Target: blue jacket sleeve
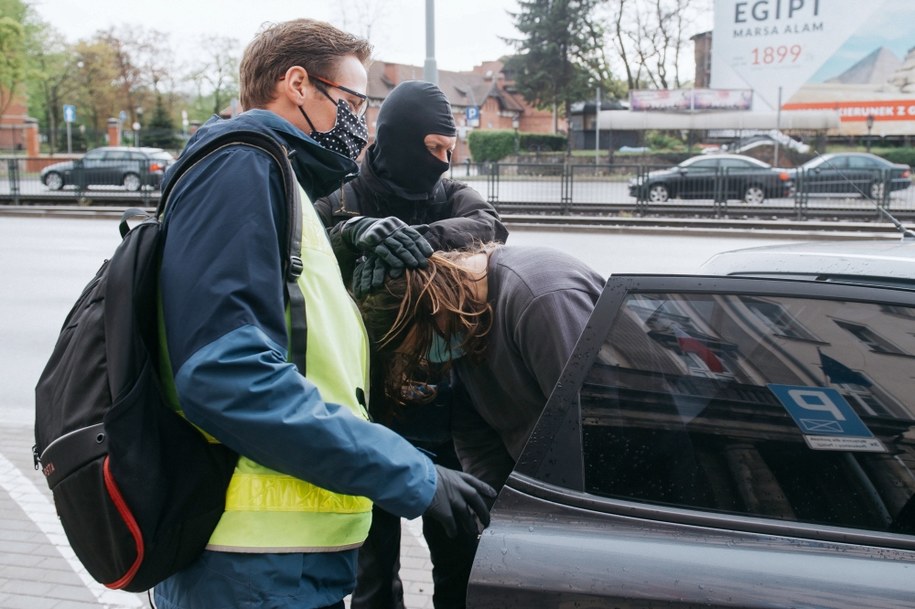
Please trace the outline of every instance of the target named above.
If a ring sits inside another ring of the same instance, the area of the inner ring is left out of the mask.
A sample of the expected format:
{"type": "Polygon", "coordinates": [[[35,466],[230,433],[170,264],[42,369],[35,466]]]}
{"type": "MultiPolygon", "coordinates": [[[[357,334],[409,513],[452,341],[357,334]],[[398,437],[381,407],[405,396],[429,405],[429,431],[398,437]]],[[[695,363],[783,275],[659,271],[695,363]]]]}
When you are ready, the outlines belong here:
{"type": "Polygon", "coordinates": [[[160,282],[168,349],[179,400],[186,417],[232,449],[272,469],[303,479],[336,492],[367,496],[392,513],[412,518],[422,513],[431,501],[437,478],[431,461],[390,430],[352,415],[345,407],[323,402],[319,390],[286,361],[286,331],[279,227],[285,220],[285,203],[275,162],[261,152],[241,147],[223,150],[194,167],[176,187],[167,209],[167,228],[160,282]]]}

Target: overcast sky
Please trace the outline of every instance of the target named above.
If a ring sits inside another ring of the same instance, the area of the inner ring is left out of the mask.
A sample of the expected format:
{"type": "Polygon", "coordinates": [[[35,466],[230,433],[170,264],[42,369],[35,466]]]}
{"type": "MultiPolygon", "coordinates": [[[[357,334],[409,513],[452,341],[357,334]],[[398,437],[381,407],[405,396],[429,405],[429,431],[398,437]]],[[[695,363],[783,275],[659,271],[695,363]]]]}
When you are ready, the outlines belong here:
{"type": "MultiPolygon", "coordinates": [[[[355,33],[369,37],[375,48],[374,59],[422,66],[426,58],[425,18],[426,0],[81,0],[28,0],[42,18],[56,28],[71,43],[113,26],[136,25],[170,34],[170,39],[179,61],[186,62],[195,47],[187,41],[214,34],[239,40],[239,54],[264,22],[275,22],[301,17],[312,17],[328,21],[355,33]]],[[[445,70],[468,70],[482,61],[496,59],[512,49],[499,38],[518,36],[507,10],[516,10],[516,0],[438,0],[435,4],[435,55],[438,68],[445,70]]]]}

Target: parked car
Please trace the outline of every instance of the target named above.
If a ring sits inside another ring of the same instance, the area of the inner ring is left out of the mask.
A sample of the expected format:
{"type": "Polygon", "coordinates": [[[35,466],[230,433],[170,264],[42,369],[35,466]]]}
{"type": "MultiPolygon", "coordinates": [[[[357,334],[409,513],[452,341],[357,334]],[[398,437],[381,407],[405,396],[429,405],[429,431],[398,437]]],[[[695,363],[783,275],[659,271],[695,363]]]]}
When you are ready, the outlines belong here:
{"type": "Polygon", "coordinates": [[[44,168],[39,175],[42,183],[51,190],[59,190],[65,186],[73,185],[82,188],[93,186],[122,186],[129,191],[138,191],[144,186],[157,189],[160,185],[165,169],[176,160],[170,153],[160,148],[101,147],[89,151],[80,159],[52,164],[44,168]]]}
{"type": "Polygon", "coordinates": [[[814,193],[823,194],[852,194],[873,199],[882,199],[887,191],[891,192],[909,188],[912,183],[911,166],[891,162],[874,154],[866,153],[850,152],[848,153],[832,153],[820,155],[789,172],[798,192],[806,194],[814,193]]]}
{"type": "Polygon", "coordinates": [[[767,198],[789,197],[792,186],[789,173],[751,157],[733,154],[715,154],[692,157],[669,169],[652,171],[631,180],[629,184],[629,196],[656,203],[666,202],[670,199],[714,199],[719,200],[738,199],[750,203],[761,203],[767,198]]]}
{"type": "Polygon", "coordinates": [[[753,247],[718,253],[702,265],[700,272],[709,274],[760,277],[784,278],[890,286],[915,290],[915,234],[905,238],[872,239],[848,241],[823,241],[801,242],[782,245],[753,247]]]}
{"type": "Polygon", "coordinates": [[[763,276],[679,275],[612,275],[521,457],[493,506],[490,526],[482,533],[468,588],[467,607],[647,607],[876,609],[910,607],[915,596],[915,464],[915,292],[894,281],[869,281],[874,277],[914,278],[911,241],[877,242],[877,251],[852,253],[841,259],[824,248],[828,281],[804,280],[817,271],[787,245],[784,258],[747,255],[725,269],[726,254],[702,273],[734,272],[763,276]]]}

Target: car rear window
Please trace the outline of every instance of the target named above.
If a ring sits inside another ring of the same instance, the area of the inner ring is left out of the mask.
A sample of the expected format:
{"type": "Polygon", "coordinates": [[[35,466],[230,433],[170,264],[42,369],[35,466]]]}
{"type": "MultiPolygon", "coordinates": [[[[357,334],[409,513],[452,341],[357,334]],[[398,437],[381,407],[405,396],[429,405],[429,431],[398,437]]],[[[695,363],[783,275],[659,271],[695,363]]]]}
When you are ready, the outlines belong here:
{"type": "Polygon", "coordinates": [[[580,389],[585,491],[601,496],[791,521],[915,534],[915,332],[913,307],[869,302],[848,302],[797,296],[658,292],[627,294],[580,389]]]}

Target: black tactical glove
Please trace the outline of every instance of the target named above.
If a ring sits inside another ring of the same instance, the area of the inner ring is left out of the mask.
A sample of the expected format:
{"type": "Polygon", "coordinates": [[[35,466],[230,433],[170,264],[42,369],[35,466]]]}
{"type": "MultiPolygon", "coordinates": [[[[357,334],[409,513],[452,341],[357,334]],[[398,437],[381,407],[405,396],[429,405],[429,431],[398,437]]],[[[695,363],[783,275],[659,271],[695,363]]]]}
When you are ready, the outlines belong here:
{"type": "Polygon", "coordinates": [[[396,278],[403,274],[403,268],[391,268],[378,256],[374,254],[369,254],[366,258],[357,265],[354,271],[352,281],[352,288],[355,298],[360,299],[383,285],[386,277],[389,276],[396,278]]]}
{"type": "Polygon", "coordinates": [[[375,254],[390,269],[426,267],[427,259],[434,251],[426,239],[415,229],[394,216],[384,218],[356,217],[347,221],[342,228],[341,236],[345,244],[366,254],[375,254]]]}
{"type": "Polygon", "coordinates": [[[496,496],[495,490],[487,484],[468,474],[436,465],[437,475],[437,484],[432,501],[425,513],[439,521],[449,537],[456,537],[458,525],[472,535],[478,535],[477,519],[485,526],[489,525],[490,519],[486,499],[493,500],[496,496]]]}

